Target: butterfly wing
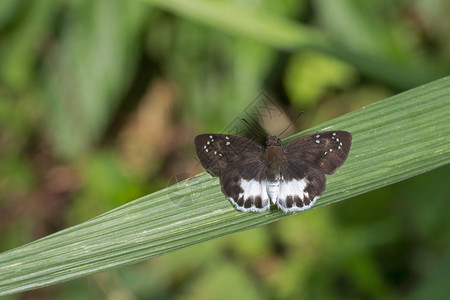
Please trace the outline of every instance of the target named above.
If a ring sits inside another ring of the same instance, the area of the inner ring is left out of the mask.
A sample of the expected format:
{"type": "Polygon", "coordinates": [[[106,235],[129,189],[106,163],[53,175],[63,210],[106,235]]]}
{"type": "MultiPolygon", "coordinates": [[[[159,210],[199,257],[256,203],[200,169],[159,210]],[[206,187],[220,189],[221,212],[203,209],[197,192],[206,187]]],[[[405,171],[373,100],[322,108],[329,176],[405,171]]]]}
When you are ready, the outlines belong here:
{"type": "Polygon", "coordinates": [[[326,181],[324,173],[306,165],[293,161],[286,160],[282,164],[280,172],[282,179],[279,184],[279,188],[278,197],[276,203],[278,208],[286,212],[302,211],[310,208],[321,195],[325,189],[326,181]]]}
{"type": "Polygon", "coordinates": [[[288,143],[282,148],[287,159],[291,162],[306,165],[327,174],[332,174],[344,163],[348,156],[350,149],[352,140],[352,136],[349,132],[343,131],[328,131],[326,132],[320,132],[300,137],[288,143]]]}
{"type": "Polygon", "coordinates": [[[197,154],[203,167],[214,176],[222,176],[226,170],[240,162],[245,161],[258,160],[264,151],[264,147],[253,140],[243,137],[221,134],[204,134],[196,136],[195,141],[197,154]]]}
{"type": "Polygon", "coordinates": [[[282,149],[284,156],[284,160],[281,165],[281,175],[283,179],[280,183],[277,205],[283,212],[300,211],[310,208],[321,195],[325,189],[326,181],[325,174],[332,174],[344,163],[349,153],[351,144],[352,137],[350,133],[345,131],[330,131],[328,132],[321,132],[304,136],[296,139],[286,144],[282,149]]]}
{"type": "Polygon", "coordinates": [[[277,206],[285,212],[306,210],[311,207],[324,191],[326,181],[325,174],[332,174],[344,163],[350,150],[352,137],[349,132],[341,131],[330,131],[312,134],[295,139],[282,147],[283,157],[280,163],[280,173],[282,179],[277,187],[267,182],[265,166],[263,159],[264,147],[249,139],[236,136],[217,134],[204,134],[196,137],[195,142],[198,156],[203,166],[214,176],[219,176],[223,192],[236,208],[242,211],[264,211],[270,208],[270,200],[267,189],[278,190],[278,195],[276,201],[277,206]]]}
{"type": "Polygon", "coordinates": [[[225,195],[238,210],[245,211],[264,211],[270,208],[270,201],[266,189],[264,166],[262,162],[263,146],[254,141],[243,137],[219,134],[203,134],[195,137],[195,143],[198,156],[203,167],[214,176],[219,176],[222,188],[222,191],[225,195]]]}
{"type": "Polygon", "coordinates": [[[234,167],[230,167],[224,175],[220,179],[222,191],[230,201],[238,210],[246,212],[249,211],[258,212],[262,212],[270,208],[270,199],[267,190],[267,184],[264,166],[260,161],[243,161],[234,167]]]}

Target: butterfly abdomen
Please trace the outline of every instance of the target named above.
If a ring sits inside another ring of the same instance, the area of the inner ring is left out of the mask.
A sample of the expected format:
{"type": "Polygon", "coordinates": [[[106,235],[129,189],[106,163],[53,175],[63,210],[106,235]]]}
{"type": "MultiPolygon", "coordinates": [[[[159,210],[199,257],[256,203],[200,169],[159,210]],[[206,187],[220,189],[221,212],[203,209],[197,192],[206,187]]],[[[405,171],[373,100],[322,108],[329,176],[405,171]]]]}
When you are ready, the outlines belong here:
{"type": "Polygon", "coordinates": [[[279,193],[280,189],[280,182],[279,180],[277,181],[268,181],[266,186],[267,192],[272,203],[275,204],[278,198],[279,193]]]}
{"type": "MultiPolygon", "coordinates": [[[[269,137],[263,157],[264,162],[265,166],[267,184],[266,186],[267,192],[271,200],[271,202],[275,204],[278,198],[279,193],[280,189],[281,171],[281,165],[284,155],[278,142],[274,139],[273,143],[269,137]]],[[[279,142],[279,138],[273,137],[276,138],[279,142]]]]}

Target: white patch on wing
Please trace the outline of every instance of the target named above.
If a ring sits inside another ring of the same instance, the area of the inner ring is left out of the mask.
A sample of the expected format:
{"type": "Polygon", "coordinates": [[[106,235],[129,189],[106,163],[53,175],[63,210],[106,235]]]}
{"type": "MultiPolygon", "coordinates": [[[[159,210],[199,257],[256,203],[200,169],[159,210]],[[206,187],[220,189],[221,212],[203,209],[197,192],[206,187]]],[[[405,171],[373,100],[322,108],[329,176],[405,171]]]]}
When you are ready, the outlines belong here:
{"type": "Polygon", "coordinates": [[[241,179],[239,183],[243,191],[243,192],[239,194],[237,200],[231,197],[227,197],[233,205],[239,210],[245,212],[263,212],[270,209],[270,202],[276,203],[279,209],[286,213],[289,212],[303,211],[311,208],[319,197],[320,196],[315,196],[308,205],[299,206],[293,201],[292,207],[287,207],[286,203],[288,195],[294,199],[297,195],[304,203],[304,199],[310,199],[311,195],[307,192],[305,190],[309,182],[306,178],[298,180],[294,179],[289,181],[283,181],[283,180],[274,182],[264,181],[259,181],[252,179],[248,181],[248,180],[241,179]],[[262,208],[257,207],[253,204],[249,207],[245,208],[245,202],[250,198],[254,199],[258,196],[261,197],[262,208]],[[244,200],[242,205],[237,204],[238,201],[242,196],[244,200]]]}
{"type": "Polygon", "coordinates": [[[305,192],[304,191],[307,185],[307,180],[305,178],[298,180],[294,179],[289,181],[283,181],[281,184],[280,189],[279,198],[285,200],[288,195],[295,196],[293,195],[298,195],[302,200],[304,197],[305,192]]]}
{"type": "Polygon", "coordinates": [[[253,179],[249,181],[242,179],[241,182],[241,187],[243,191],[244,192],[239,194],[239,198],[243,196],[245,200],[251,196],[257,196],[261,195],[261,198],[264,190],[265,192],[265,187],[266,183],[264,181],[260,182],[253,179]]]}
{"type": "Polygon", "coordinates": [[[313,198],[313,200],[309,203],[311,204],[305,205],[301,207],[294,206],[290,208],[284,207],[283,207],[278,204],[278,207],[285,213],[290,212],[303,211],[309,209],[313,206],[316,201],[316,200],[320,198],[320,196],[317,196],[313,198]]]}
{"type": "Polygon", "coordinates": [[[314,197],[314,198],[308,205],[304,205],[300,207],[293,202],[292,207],[287,207],[286,203],[288,195],[293,198],[297,196],[303,201],[307,198],[309,199],[310,197],[309,193],[305,191],[306,188],[309,182],[307,179],[304,178],[299,180],[294,179],[289,181],[281,181],[280,188],[278,197],[277,206],[284,212],[302,211],[310,208],[319,197],[319,196],[314,197]]]}
{"type": "Polygon", "coordinates": [[[255,212],[262,212],[268,210],[270,207],[269,196],[267,193],[267,181],[259,181],[252,179],[249,181],[241,179],[240,184],[241,189],[242,188],[243,192],[239,194],[238,199],[234,199],[231,197],[228,198],[232,203],[238,210],[246,212],[250,211],[255,212]],[[247,199],[252,197],[253,198],[257,197],[257,196],[261,197],[262,208],[259,208],[253,205],[247,208],[242,205],[238,205],[237,202],[239,198],[243,197],[244,201],[244,205],[247,199]]]}

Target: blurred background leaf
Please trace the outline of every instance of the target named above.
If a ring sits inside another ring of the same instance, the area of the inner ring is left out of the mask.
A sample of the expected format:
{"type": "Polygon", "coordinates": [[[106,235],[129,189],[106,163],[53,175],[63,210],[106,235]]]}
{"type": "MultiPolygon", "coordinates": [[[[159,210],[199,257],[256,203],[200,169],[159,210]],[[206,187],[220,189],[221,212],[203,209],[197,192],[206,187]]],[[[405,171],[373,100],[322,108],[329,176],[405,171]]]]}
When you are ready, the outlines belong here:
{"type": "MultiPolygon", "coordinates": [[[[4,251],[81,222],[129,201],[202,171],[195,159],[192,140],[198,132],[221,132],[246,111],[262,90],[266,90],[284,111],[264,124],[265,130],[276,134],[300,109],[306,112],[297,125],[306,128],[448,74],[450,60],[449,17],[450,8],[445,0],[414,2],[381,0],[366,2],[346,0],[294,1],[192,1],[44,0],[1,0],[0,5],[0,249],[4,251]]],[[[273,298],[381,298],[441,299],[447,288],[450,228],[447,218],[449,192],[446,184],[450,169],[446,167],[344,202],[253,230],[187,249],[140,264],[11,297],[15,299],[79,298],[94,299],[118,296],[122,298],[202,298],[205,285],[211,298],[230,288],[225,278],[233,277],[236,295],[273,298]]]]}

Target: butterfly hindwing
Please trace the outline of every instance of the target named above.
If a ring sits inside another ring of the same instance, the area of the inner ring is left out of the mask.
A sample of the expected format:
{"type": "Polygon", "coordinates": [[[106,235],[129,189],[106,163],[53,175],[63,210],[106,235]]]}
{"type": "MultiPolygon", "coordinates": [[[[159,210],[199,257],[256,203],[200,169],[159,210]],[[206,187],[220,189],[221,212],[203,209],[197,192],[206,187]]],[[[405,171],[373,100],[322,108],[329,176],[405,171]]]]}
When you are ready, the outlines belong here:
{"type": "Polygon", "coordinates": [[[300,137],[291,141],[282,147],[284,153],[289,161],[307,165],[326,174],[333,174],[345,161],[349,153],[352,139],[352,135],[346,131],[328,131],[326,132],[320,132],[300,137]]]}
{"type": "Polygon", "coordinates": [[[248,211],[261,212],[270,209],[270,199],[267,190],[267,182],[265,179],[265,172],[263,164],[254,162],[246,164],[245,163],[228,169],[227,171],[220,179],[222,191],[225,195],[238,210],[246,212],[248,211]]]}
{"type": "Polygon", "coordinates": [[[325,189],[326,179],[323,173],[309,166],[286,160],[282,165],[281,172],[282,179],[279,184],[279,191],[276,203],[278,208],[286,212],[302,211],[310,208],[321,195],[325,189]]]}

